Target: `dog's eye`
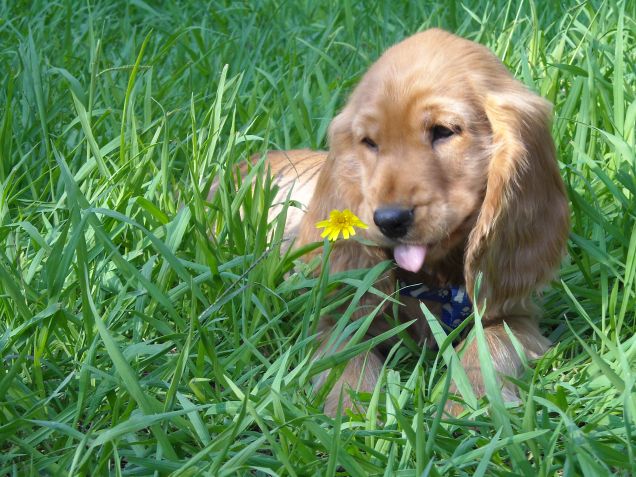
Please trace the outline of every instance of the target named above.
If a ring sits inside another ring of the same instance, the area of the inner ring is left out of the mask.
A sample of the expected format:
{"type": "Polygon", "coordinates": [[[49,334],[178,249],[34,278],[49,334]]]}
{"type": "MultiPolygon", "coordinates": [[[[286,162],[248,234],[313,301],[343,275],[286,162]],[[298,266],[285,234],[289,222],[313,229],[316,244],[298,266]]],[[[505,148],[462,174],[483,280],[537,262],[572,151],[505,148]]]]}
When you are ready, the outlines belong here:
{"type": "Polygon", "coordinates": [[[432,142],[447,138],[457,133],[456,131],[447,127],[441,125],[437,125],[432,128],[432,142]]]}
{"type": "Polygon", "coordinates": [[[364,137],[361,142],[364,145],[368,148],[375,152],[376,151],[378,150],[378,145],[371,139],[367,137],[364,137]]]}

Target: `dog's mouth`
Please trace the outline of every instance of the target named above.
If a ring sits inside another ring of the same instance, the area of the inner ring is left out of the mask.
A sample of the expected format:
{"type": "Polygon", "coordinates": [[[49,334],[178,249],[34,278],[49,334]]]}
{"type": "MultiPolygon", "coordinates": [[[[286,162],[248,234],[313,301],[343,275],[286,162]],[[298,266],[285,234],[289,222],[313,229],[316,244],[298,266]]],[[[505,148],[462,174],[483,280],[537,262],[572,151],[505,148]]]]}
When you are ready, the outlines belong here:
{"type": "Polygon", "coordinates": [[[394,260],[399,267],[407,271],[415,273],[420,271],[424,263],[426,257],[427,249],[427,245],[401,244],[394,247],[393,252],[394,260]]]}
{"type": "Polygon", "coordinates": [[[406,243],[398,241],[391,246],[393,257],[398,267],[406,271],[414,273],[420,272],[427,257],[429,261],[436,262],[448,253],[451,248],[461,244],[462,237],[468,237],[468,232],[474,223],[474,216],[472,214],[466,218],[456,227],[443,237],[436,239],[430,237],[426,244],[420,243],[406,243]]]}

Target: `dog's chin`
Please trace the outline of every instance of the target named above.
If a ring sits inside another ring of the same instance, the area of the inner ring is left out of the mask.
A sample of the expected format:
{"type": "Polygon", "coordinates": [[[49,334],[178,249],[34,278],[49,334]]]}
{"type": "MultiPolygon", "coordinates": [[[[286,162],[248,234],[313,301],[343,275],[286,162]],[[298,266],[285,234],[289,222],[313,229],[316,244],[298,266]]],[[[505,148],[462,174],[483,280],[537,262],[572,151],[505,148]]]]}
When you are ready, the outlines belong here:
{"type": "Polygon", "coordinates": [[[395,243],[387,246],[383,246],[388,258],[392,258],[398,268],[403,271],[413,274],[418,274],[428,269],[434,269],[440,264],[445,262],[451,254],[457,251],[458,242],[447,243],[443,241],[424,244],[405,244],[395,243]]]}
{"type": "Polygon", "coordinates": [[[428,266],[432,266],[444,260],[452,249],[461,241],[457,235],[452,233],[446,235],[444,239],[425,241],[395,240],[388,238],[380,233],[374,233],[370,231],[367,236],[369,240],[385,251],[388,257],[393,259],[398,267],[407,272],[414,273],[418,273],[428,266]]]}

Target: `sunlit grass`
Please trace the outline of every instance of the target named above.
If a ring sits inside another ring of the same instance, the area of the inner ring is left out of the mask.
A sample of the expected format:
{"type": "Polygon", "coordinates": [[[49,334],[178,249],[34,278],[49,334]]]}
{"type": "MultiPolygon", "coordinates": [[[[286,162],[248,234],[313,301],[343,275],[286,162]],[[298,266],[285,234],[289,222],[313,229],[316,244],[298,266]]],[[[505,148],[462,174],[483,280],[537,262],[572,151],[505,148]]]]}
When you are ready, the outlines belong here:
{"type": "Polygon", "coordinates": [[[0,475],[539,475],[636,475],[636,285],[636,69],[636,4],[632,2],[471,2],[237,2],[178,5],[142,2],[5,2],[0,5],[0,240],[0,475]],[[540,298],[546,313],[542,327],[556,345],[521,378],[522,405],[506,408],[492,393],[459,419],[442,419],[441,406],[449,390],[448,367],[458,364],[448,337],[431,319],[441,352],[422,351],[408,342],[390,351],[380,386],[369,396],[366,417],[329,419],[320,412],[324,395],[311,392],[311,377],[369,349],[375,343],[362,340],[368,320],[348,321],[362,294],[370,289],[383,268],[319,277],[281,242],[284,216],[269,224],[265,212],[276,196],[260,162],[241,180],[233,166],[266,149],[325,146],[326,127],[366,67],[390,44],[428,26],[440,26],[489,46],[521,80],[554,103],[554,135],[572,206],[572,239],[558,279],[540,298]],[[317,317],[349,305],[339,322],[353,345],[328,358],[311,362],[317,317]],[[207,197],[213,181],[218,192],[207,197]]]}

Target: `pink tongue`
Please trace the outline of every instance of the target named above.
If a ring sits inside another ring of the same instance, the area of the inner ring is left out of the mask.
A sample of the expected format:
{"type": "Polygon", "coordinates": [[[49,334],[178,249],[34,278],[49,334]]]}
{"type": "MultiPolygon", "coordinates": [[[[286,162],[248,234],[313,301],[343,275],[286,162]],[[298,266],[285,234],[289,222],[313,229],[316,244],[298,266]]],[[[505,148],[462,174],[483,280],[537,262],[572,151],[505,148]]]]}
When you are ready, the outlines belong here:
{"type": "Polygon", "coordinates": [[[394,258],[398,266],[403,269],[412,272],[418,272],[423,265],[426,254],[426,247],[419,245],[399,245],[394,248],[394,258]]]}

